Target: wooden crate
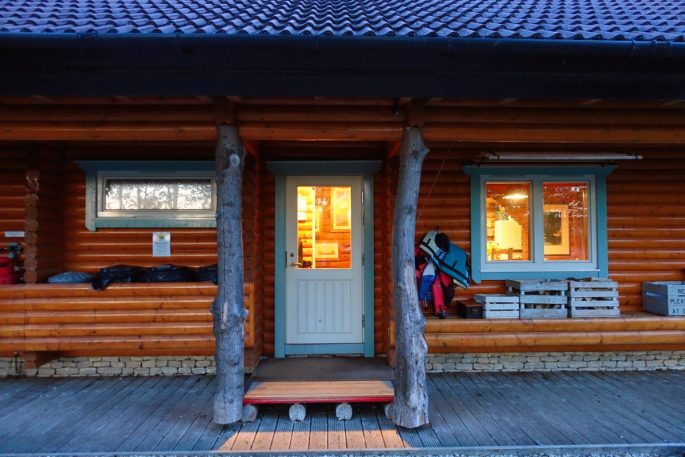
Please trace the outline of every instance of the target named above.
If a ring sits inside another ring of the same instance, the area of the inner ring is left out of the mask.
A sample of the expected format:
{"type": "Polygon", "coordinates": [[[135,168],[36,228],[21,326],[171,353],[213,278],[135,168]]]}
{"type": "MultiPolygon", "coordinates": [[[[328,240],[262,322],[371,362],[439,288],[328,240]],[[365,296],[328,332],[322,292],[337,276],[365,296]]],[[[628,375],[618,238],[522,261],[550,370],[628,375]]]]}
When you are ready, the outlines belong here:
{"type": "Polygon", "coordinates": [[[685,282],[679,281],[660,281],[656,282],[643,282],[642,288],[643,290],[643,310],[653,313],[668,316],[685,316],[685,282]]]}
{"type": "Polygon", "coordinates": [[[578,281],[569,281],[569,290],[568,307],[569,317],[615,317],[620,315],[618,295],[618,286],[617,282],[606,279],[593,279],[578,281]]]}
{"type": "Polygon", "coordinates": [[[457,316],[467,319],[483,319],[483,305],[479,303],[472,300],[461,300],[457,302],[457,316]]]}
{"type": "Polygon", "coordinates": [[[520,315],[519,304],[519,297],[514,295],[492,294],[474,294],[474,300],[483,305],[483,317],[487,319],[518,319],[520,315]]]}
{"type": "Polygon", "coordinates": [[[532,280],[507,280],[506,284],[508,295],[517,295],[520,303],[520,319],[547,318],[566,318],[568,313],[566,308],[568,299],[567,295],[568,287],[567,281],[561,280],[532,280]]]}

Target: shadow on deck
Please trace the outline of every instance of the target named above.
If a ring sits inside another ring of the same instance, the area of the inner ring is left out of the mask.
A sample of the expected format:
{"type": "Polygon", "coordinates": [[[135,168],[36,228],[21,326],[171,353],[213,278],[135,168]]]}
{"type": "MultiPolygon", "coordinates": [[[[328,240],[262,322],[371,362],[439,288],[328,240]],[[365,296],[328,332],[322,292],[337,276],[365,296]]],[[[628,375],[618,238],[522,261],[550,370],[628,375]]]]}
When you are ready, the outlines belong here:
{"type": "Polygon", "coordinates": [[[668,371],[664,372],[618,372],[429,374],[432,425],[418,430],[399,430],[384,417],[381,405],[359,404],[351,421],[343,422],[335,420],[334,405],[312,405],[304,422],[290,422],[286,405],[263,407],[258,421],[223,428],[211,422],[214,379],[206,376],[139,378],[0,379],[0,453],[113,452],[292,450],[469,447],[509,447],[619,445],[685,443],[685,372],[668,371]]]}

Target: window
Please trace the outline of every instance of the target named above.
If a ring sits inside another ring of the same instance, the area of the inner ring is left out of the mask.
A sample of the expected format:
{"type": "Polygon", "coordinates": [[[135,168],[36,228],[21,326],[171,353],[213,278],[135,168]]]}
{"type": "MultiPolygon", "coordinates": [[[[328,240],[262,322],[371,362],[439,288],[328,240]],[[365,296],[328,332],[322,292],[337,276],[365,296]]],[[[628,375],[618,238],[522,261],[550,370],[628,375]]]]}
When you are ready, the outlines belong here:
{"type": "Polygon", "coordinates": [[[488,167],[468,166],[464,171],[471,176],[471,247],[472,271],[474,279],[555,278],[601,276],[607,276],[606,206],[605,177],[614,167],[488,167]]]}
{"type": "Polygon", "coordinates": [[[86,181],[86,226],[91,230],[106,227],[215,227],[216,195],[215,173],[212,162],[144,161],[139,162],[107,161],[80,161],[78,165],[87,172],[86,181]]]}

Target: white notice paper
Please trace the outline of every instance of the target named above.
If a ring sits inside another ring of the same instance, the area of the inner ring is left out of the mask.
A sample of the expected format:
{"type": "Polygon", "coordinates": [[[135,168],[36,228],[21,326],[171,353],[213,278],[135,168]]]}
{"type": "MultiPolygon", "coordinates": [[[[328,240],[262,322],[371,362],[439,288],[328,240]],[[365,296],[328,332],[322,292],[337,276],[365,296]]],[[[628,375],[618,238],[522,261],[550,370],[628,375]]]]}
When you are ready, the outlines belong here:
{"type": "Polygon", "coordinates": [[[152,242],[152,257],[167,257],[171,255],[171,236],[170,232],[154,232],[152,242]]]}

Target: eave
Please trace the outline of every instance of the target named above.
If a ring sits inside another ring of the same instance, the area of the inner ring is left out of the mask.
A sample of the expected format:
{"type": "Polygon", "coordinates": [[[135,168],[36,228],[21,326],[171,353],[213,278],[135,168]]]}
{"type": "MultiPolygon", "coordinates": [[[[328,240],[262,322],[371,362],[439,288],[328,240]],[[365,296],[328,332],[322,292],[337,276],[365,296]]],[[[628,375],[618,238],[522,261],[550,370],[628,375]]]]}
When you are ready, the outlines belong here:
{"type": "Polygon", "coordinates": [[[91,96],[124,95],[189,96],[213,95],[279,97],[414,97],[568,99],[588,98],[636,100],[685,100],[685,43],[563,40],[442,38],[237,35],[156,35],[38,34],[0,34],[0,95],[91,96]]]}

